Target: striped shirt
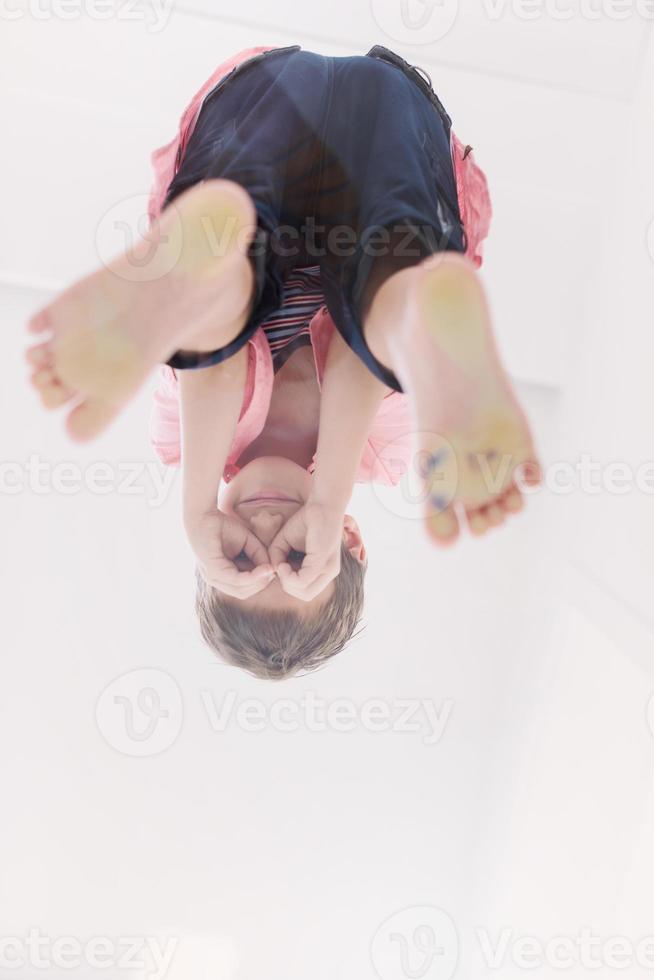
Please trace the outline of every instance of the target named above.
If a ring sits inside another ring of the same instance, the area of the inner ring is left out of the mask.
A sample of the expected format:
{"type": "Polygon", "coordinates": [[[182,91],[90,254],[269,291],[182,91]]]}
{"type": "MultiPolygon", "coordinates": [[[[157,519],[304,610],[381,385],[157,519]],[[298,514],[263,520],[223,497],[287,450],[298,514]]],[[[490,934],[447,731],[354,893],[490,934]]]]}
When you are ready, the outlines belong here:
{"type": "Polygon", "coordinates": [[[297,348],[311,344],[309,325],[316,313],[325,303],[321,285],[320,266],[316,265],[293,268],[284,283],[282,306],[261,324],[271,352],[275,374],[297,348]]]}

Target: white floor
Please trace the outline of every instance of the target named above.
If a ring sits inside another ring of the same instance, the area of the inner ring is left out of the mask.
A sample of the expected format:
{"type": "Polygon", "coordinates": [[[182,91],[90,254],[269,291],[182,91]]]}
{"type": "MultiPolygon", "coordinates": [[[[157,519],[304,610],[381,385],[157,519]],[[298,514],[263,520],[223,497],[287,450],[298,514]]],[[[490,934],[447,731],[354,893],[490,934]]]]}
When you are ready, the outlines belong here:
{"type": "Polygon", "coordinates": [[[521,955],[536,950],[536,976],[646,977],[653,966],[651,900],[654,865],[654,607],[652,410],[654,221],[654,54],[650,23],[634,12],[626,21],[498,18],[464,6],[446,37],[413,47],[384,33],[396,14],[393,4],[328,5],[253,2],[238,12],[216,0],[166,6],[166,25],[154,32],[144,20],[37,17],[30,11],[2,26],[0,118],[12,144],[0,163],[5,217],[0,235],[0,299],[8,351],[2,391],[2,554],[3,640],[0,728],[3,798],[0,820],[0,941],[0,977],[163,977],[163,969],[128,970],[114,952],[127,941],[177,943],[170,980],[384,980],[522,977],[521,955]],[[82,449],[66,442],[58,419],[41,414],[25,383],[23,321],[58,287],[95,264],[109,217],[138,215],[148,186],[148,152],[171,137],[185,102],[220,60],[248,45],[296,43],[324,53],[357,53],[383,42],[427,69],[490,179],[497,212],[485,270],[505,357],[529,412],[548,469],[549,486],[507,530],[444,554],[429,548],[407,497],[359,487],[351,506],[371,551],[364,633],[322,673],[276,686],[255,681],[217,663],[199,640],[193,613],[192,563],[178,522],[179,480],[156,465],[147,441],[148,391],[100,441],[82,449]],[[86,954],[101,936],[109,942],[108,967],[66,965],[52,943],[67,936],[86,954]],[[579,479],[573,493],[557,493],[553,481],[584,456],[596,464],[599,493],[579,479]],[[594,970],[577,947],[567,972],[550,940],[579,941],[586,931],[596,937],[594,970]],[[641,488],[610,492],[618,462],[641,474],[641,488]],[[45,970],[28,951],[30,930],[38,930],[45,970]]]}

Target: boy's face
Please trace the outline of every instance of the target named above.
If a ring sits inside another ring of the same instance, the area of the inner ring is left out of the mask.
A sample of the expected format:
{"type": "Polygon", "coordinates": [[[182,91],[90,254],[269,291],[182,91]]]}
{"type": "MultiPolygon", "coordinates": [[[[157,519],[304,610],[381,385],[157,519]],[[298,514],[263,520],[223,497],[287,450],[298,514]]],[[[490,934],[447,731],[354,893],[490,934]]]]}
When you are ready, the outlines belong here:
{"type": "MultiPolygon", "coordinates": [[[[308,500],[312,485],[312,475],[296,463],[283,457],[261,457],[247,464],[222,491],[219,502],[220,511],[245,524],[267,549],[283,526],[308,500]]],[[[248,599],[240,600],[244,605],[264,609],[286,610],[310,617],[334,595],[335,585],[333,580],[318,596],[308,602],[285,593],[279,580],[276,576],[267,587],[248,599]]],[[[361,561],[365,559],[365,551],[356,522],[346,514],[344,521],[344,539],[353,555],[361,561]]],[[[288,561],[295,570],[301,563],[301,556],[294,561],[292,554],[288,561]]],[[[237,566],[244,572],[251,567],[251,563],[237,566]]]]}

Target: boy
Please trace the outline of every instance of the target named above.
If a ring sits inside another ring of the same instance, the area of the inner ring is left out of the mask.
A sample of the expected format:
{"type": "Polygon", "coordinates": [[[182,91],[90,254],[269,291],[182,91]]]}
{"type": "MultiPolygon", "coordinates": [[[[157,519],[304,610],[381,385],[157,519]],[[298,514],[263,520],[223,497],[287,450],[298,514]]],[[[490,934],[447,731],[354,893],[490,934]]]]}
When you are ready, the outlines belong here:
{"type": "Polygon", "coordinates": [[[182,116],[178,137],[152,155],[157,177],[151,198],[149,235],[111,265],[71,287],[29,323],[31,331],[51,335],[29,351],[33,380],[47,408],[77,399],[66,424],[73,439],[90,439],[106,427],[157,363],[164,363],[151,427],[155,448],[165,463],[182,463],[184,526],[198,562],[197,609],[204,638],[226,659],[259,676],[278,678],[317,667],[343,647],[360,621],[366,557],[358,526],[345,510],[357,479],[397,483],[414,455],[425,482],[425,521],[433,541],[446,546],[458,538],[464,512],[471,532],[480,535],[523,507],[515,475],[524,467],[526,482],[538,482],[539,474],[528,426],[497,356],[485,295],[477,275],[491,212],[485,176],[452,132],[450,119],[426,78],[397,55],[378,45],[364,56],[326,57],[295,46],[244,50],[219,68],[182,116]]]}

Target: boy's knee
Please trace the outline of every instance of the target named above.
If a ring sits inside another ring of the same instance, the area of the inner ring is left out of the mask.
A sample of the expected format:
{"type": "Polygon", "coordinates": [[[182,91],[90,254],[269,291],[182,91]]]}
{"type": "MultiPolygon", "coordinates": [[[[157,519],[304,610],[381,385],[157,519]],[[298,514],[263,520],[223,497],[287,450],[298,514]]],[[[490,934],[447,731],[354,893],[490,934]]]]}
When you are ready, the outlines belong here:
{"type": "Polygon", "coordinates": [[[185,348],[200,353],[213,352],[229,345],[241,334],[252,314],[257,291],[257,285],[252,264],[248,257],[243,255],[242,260],[221,293],[220,304],[216,308],[215,322],[210,322],[198,329],[189,337],[185,339],[185,348]]]}

